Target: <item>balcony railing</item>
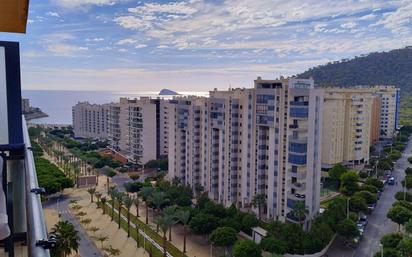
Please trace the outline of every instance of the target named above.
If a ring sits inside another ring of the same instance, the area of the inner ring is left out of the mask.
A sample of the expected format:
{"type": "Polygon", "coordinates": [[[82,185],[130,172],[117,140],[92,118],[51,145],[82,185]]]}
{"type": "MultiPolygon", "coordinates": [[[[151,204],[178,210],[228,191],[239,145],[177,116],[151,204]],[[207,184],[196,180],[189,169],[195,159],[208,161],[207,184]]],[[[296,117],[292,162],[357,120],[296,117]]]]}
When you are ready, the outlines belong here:
{"type": "MultiPolygon", "coordinates": [[[[9,217],[8,224],[11,229],[11,236],[5,240],[5,255],[0,254],[0,256],[4,256],[11,257],[15,256],[14,249],[21,246],[15,244],[16,237],[25,241],[27,246],[27,253],[29,257],[50,257],[49,251],[43,247],[41,242],[49,242],[48,238],[40,196],[35,165],[26,123],[23,117],[23,128],[24,146],[24,158],[12,158],[6,157],[4,161],[7,166],[7,174],[2,174],[10,178],[5,185],[4,191],[8,202],[7,209],[7,213],[9,217]]],[[[26,248],[22,251],[26,252],[26,248]]]]}

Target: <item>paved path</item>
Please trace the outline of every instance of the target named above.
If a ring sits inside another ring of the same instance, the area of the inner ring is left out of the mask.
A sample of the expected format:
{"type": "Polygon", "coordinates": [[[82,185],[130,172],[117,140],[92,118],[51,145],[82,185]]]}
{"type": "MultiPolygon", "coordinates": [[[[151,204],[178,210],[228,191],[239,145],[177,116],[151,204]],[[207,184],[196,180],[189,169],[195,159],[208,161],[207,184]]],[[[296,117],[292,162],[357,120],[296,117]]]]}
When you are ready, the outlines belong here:
{"type": "Polygon", "coordinates": [[[368,216],[368,224],[366,228],[362,239],[359,244],[355,249],[342,246],[342,244],[339,240],[335,240],[328,252],[328,256],[333,257],[371,257],[380,250],[380,240],[383,235],[397,230],[397,225],[387,218],[386,215],[395,200],[394,196],[396,192],[403,190],[401,183],[405,175],[404,170],[410,165],[407,159],[411,155],[412,143],[412,138],[411,137],[402,156],[395,164],[393,174],[397,182],[397,184],[393,186],[387,185],[379,200],[373,213],[368,216]]]}
{"type": "Polygon", "coordinates": [[[80,256],[87,257],[103,257],[99,250],[94,243],[89,237],[87,233],[71,212],[70,213],[68,205],[70,198],[63,196],[57,197],[50,200],[44,204],[44,207],[56,209],[61,215],[61,219],[68,221],[74,225],[76,230],[79,232],[80,239],[79,244],[79,252],[80,256]]]}

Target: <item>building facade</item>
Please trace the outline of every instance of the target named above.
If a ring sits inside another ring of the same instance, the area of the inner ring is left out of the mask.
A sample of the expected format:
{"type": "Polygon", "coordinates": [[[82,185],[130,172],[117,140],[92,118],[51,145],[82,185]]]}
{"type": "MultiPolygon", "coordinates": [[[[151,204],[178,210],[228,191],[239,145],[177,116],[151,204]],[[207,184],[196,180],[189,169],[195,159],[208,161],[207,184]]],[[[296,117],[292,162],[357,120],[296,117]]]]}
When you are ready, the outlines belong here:
{"type": "Polygon", "coordinates": [[[253,208],[252,203],[255,196],[263,194],[267,200],[263,211],[266,218],[284,220],[290,217],[291,210],[297,201],[304,201],[311,217],[318,212],[320,194],[321,144],[323,92],[319,89],[314,89],[313,80],[290,79],[286,80],[263,80],[259,78],[255,82],[255,87],[248,89],[234,89],[227,91],[211,91],[209,98],[181,98],[170,101],[170,118],[169,137],[169,177],[178,176],[183,183],[193,186],[201,185],[210,198],[226,206],[234,204],[242,208],[253,208]]]}
{"type": "Polygon", "coordinates": [[[398,126],[399,98],[399,89],[389,86],[373,86],[375,87],[329,88],[324,88],[325,92],[324,102],[323,117],[322,162],[324,168],[330,168],[333,164],[342,163],[348,165],[355,165],[368,163],[370,147],[375,143],[381,139],[392,138],[398,126]]]}
{"type": "Polygon", "coordinates": [[[72,114],[73,128],[75,137],[81,138],[104,139],[109,139],[109,112],[110,108],[109,104],[100,105],[96,104],[91,104],[87,102],[80,102],[72,107],[72,114]]]}

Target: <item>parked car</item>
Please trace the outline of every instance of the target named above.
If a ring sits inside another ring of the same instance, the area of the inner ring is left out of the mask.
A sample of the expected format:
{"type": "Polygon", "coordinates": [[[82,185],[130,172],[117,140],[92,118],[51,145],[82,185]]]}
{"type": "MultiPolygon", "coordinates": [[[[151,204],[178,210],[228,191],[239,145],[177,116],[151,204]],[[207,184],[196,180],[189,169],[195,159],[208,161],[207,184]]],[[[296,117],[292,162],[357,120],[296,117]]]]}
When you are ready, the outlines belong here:
{"type": "Polygon", "coordinates": [[[375,209],[376,205],[376,203],[375,203],[368,205],[368,210],[372,211],[371,212],[375,209]]]}
{"type": "Polygon", "coordinates": [[[388,180],[388,185],[395,185],[395,178],[394,177],[390,177],[388,180]]]}
{"type": "Polygon", "coordinates": [[[358,223],[361,223],[365,228],[368,223],[368,220],[366,215],[362,215],[362,217],[361,215],[358,221],[358,223]]]}

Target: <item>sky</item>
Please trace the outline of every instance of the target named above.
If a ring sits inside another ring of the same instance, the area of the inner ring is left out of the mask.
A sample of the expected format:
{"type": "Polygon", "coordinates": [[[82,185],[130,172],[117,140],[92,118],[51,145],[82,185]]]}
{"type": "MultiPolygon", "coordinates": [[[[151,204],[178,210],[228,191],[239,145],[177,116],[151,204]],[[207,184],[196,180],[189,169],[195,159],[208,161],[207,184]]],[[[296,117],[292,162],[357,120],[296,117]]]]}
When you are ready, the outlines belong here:
{"type": "Polygon", "coordinates": [[[121,0],[31,0],[26,34],[0,33],[0,40],[19,41],[21,49],[22,89],[76,90],[155,91],[165,88],[181,91],[208,91],[214,88],[225,89],[229,87],[251,87],[256,76],[269,79],[297,74],[311,67],[333,61],[378,51],[385,51],[412,45],[412,0],[223,0],[143,1],[121,0]]]}

